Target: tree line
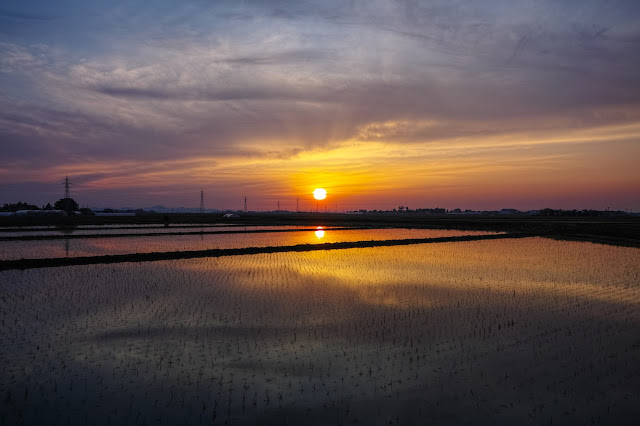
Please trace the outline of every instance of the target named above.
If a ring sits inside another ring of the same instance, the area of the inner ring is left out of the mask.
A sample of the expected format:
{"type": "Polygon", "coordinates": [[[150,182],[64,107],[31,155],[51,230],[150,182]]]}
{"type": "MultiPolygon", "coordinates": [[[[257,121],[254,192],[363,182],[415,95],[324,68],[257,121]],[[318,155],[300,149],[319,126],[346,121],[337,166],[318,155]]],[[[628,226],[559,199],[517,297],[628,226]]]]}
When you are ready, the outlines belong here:
{"type": "Polygon", "coordinates": [[[16,212],[22,210],[61,210],[70,213],[79,211],[83,214],[94,214],[89,208],[80,208],[77,202],[71,198],[61,198],[52,205],[48,202],[45,206],[39,207],[35,205],[23,202],[11,203],[5,203],[0,209],[3,212],[16,212]]]}

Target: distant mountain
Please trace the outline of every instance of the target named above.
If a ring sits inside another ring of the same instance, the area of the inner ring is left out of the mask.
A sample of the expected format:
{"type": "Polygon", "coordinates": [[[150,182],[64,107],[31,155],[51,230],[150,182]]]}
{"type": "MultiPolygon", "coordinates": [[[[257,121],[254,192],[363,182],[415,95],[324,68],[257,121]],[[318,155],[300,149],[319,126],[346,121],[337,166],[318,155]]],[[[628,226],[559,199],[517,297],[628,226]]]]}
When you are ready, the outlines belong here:
{"type": "Polygon", "coordinates": [[[167,212],[171,212],[171,209],[172,208],[161,205],[155,205],[157,206],[148,207],[144,207],[143,210],[148,211],[154,210],[153,211],[162,213],[167,212]]]}

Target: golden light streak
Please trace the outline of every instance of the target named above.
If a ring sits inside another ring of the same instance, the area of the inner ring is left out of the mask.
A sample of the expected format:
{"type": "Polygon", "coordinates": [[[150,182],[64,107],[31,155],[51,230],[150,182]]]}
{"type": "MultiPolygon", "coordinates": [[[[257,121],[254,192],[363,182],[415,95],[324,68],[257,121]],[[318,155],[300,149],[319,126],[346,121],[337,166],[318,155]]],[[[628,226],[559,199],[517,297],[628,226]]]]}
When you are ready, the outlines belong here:
{"type": "MultiPolygon", "coordinates": [[[[384,140],[386,131],[391,138],[411,130],[411,121],[374,124],[366,131],[382,140],[350,140],[302,151],[294,149],[295,141],[284,141],[283,155],[277,155],[278,145],[273,145],[267,153],[260,145],[246,144],[237,147],[237,152],[253,152],[249,157],[233,153],[223,157],[196,157],[158,162],[136,161],[113,162],[103,161],[90,161],[34,170],[27,168],[11,177],[15,179],[40,179],[58,184],[59,176],[73,175],[77,191],[128,188],[167,188],[167,181],[173,186],[165,191],[169,197],[173,188],[194,186],[209,191],[241,191],[254,199],[258,198],[289,199],[287,208],[295,209],[297,197],[304,209],[317,208],[312,194],[315,188],[325,188],[331,195],[331,202],[324,206],[329,210],[365,202],[387,202],[380,207],[388,208],[409,202],[413,205],[434,206],[443,200],[495,197],[507,198],[529,191],[532,196],[564,192],[588,194],[586,187],[603,192],[622,193],[640,185],[640,178],[636,172],[635,159],[640,158],[640,122],[568,130],[548,129],[527,133],[480,134],[454,138],[405,143],[384,140]]],[[[437,124],[417,122],[418,128],[437,124]]]]}

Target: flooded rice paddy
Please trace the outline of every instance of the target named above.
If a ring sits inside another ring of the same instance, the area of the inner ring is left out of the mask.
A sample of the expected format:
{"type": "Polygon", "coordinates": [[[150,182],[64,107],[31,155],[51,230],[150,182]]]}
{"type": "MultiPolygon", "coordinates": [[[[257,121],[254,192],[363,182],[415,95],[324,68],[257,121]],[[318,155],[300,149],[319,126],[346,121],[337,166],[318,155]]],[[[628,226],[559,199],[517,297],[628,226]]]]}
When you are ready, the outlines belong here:
{"type": "MultiPolygon", "coordinates": [[[[640,250],[587,243],[556,241],[537,237],[306,252],[293,252],[168,261],[0,271],[0,424],[353,424],[634,424],[640,399],[640,250]]],[[[261,244],[264,234],[243,235],[245,244],[261,244]]],[[[271,237],[306,238],[304,233],[282,233],[271,237]]],[[[109,241],[127,244],[138,238],[109,241]]]]}
{"type": "Polygon", "coordinates": [[[359,241],[367,241],[397,239],[430,238],[470,235],[486,235],[495,233],[483,231],[439,230],[425,229],[396,229],[334,230],[322,227],[315,227],[304,230],[284,228],[290,232],[269,232],[259,233],[239,231],[237,233],[158,236],[91,238],[43,240],[24,240],[0,241],[0,260],[10,260],[32,258],[43,258],[95,256],[136,253],[167,252],[253,247],[286,246],[302,244],[314,244],[359,241]]]}
{"type": "Polygon", "coordinates": [[[58,236],[63,237],[68,236],[89,235],[87,236],[100,235],[160,234],[179,233],[218,232],[227,232],[231,231],[238,232],[269,231],[294,230],[315,230],[316,226],[245,226],[213,225],[173,225],[169,226],[153,225],[138,225],[98,226],[94,226],[87,225],[80,227],[48,227],[16,228],[12,229],[4,228],[0,228],[0,238],[33,237],[41,236],[46,237],[58,236]]]}

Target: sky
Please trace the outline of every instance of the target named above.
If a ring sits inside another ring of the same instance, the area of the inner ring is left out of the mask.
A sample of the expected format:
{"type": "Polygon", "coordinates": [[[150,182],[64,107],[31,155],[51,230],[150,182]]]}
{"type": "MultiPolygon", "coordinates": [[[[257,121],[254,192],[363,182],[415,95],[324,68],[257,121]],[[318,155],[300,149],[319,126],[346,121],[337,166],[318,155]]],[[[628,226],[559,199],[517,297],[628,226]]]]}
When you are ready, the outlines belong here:
{"type": "Polygon", "coordinates": [[[202,189],[206,208],[242,209],[245,195],[250,210],[296,209],[296,198],[302,210],[314,208],[313,189],[321,186],[329,192],[322,209],[462,208],[476,210],[546,208],[640,210],[640,2],[636,0],[423,0],[216,0],[97,1],[89,0],[4,0],[0,6],[0,204],[21,201],[42,205],[63,197],[65,175],[72,180],[71,196],[83,207],[199,206],[202,189]]]}

